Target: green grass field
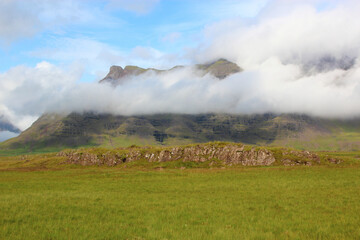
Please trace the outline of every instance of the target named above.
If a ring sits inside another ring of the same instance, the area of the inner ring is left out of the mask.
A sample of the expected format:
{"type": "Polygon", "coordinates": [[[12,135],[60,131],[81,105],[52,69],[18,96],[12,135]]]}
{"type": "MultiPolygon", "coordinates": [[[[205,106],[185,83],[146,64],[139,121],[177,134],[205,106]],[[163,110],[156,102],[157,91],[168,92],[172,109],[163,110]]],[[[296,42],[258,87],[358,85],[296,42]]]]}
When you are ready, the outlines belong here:
{"type": "Polygon", "coordinates": [[[3,164],[0,173],[0,239],[360,239],[360,167],[355,164],[343,166],[281,167],[254,167],[226,169],[171,169],[155,170],[102,167],[90,167],[50,165],[46,168],[30,168],[23,167],[11,170],[6,169],[3,164]]]}

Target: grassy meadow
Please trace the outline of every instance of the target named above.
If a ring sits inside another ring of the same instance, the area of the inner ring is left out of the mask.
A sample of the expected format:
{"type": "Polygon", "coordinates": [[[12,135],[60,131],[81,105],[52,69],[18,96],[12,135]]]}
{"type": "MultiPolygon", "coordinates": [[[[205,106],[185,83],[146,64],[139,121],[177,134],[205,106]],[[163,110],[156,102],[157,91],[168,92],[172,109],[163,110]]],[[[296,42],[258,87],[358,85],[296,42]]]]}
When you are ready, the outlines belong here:
{"type": "Polygon", "coordinates": [[[345,160],[341,165],[303,166],[289,167],[279,166],[265,167],[207,168],[164,168],[145,166],[131,166],[112,167],[96,166],[88,167],[64,164],[53,154],[7,157],[0,157],[0,239],[360,239],[360,166],[358,162],[359,152],[330,153],[345,160]]]}

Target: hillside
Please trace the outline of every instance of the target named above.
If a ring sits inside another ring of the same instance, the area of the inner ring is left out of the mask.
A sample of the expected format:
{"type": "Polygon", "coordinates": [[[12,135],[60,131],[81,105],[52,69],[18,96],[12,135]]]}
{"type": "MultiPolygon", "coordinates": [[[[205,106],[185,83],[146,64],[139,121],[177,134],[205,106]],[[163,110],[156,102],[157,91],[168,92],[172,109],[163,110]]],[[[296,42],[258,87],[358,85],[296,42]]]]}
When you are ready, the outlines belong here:
{"type": "Polygon", "coordinates": [[[72,113],[66,116],[54,114],[46,114],[41,117],[28,129],[19,136],[5,142],[0,145],[2,149],[14,149],[21,148],[30,151],[38,149],[51,148],[60,149],[70,147],[90,146],[123,147],[135,144],[140,145],[172,145],[218,141],[240,142],[255,145],[264,145],[294,147],[298,149],[321,150],[355,150],[360,148],[360,120],[354,120],[342,121],[313,118],[303,115],[293,115],[289,114],[277,115],[273,114],[253,115],[207,114],[192,115],[166,114],[135,116],[119,116],[89,113],[83,114],[72,113]]]}

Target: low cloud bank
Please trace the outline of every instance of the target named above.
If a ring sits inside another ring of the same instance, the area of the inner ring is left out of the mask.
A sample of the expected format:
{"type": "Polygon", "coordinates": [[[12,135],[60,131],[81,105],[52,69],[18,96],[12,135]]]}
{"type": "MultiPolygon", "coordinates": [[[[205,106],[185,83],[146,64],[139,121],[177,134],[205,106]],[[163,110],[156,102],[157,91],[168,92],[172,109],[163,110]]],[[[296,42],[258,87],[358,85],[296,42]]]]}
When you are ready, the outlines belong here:
{"type": "Polygon", "coordinates": [[[0,114],[4,115],[19,128],[25,129],[40,115],[45,112],[53,112],[92,111],[125,115],[161,113],[201,113],[214,112],[248,114],[269,112],[280,113],[302,113],[320,117],[349,118],[360,116],[360,23],[358,15],[360,8],[356,1],[341,1],[320,9],[310,1],[301,1],[297,4],[286,4],[287,1],[272,1],[257,18],[248,23],[242,19],[233,19],[207,26],[204,32],[204,41],[199,48],[189,51],[188,56],[200,63],[223,57],[235,62],[246,71],[231,76],[221,81],[210,75],[201,77],[190,67],[157,75],[153,72],[132,78],[115,88],[105,84],[77,82],[81,75],[81,69],[75,67],[66,70],[43,61],[34,68],[22,66],[15,67],[0,75],[0,114]]]}

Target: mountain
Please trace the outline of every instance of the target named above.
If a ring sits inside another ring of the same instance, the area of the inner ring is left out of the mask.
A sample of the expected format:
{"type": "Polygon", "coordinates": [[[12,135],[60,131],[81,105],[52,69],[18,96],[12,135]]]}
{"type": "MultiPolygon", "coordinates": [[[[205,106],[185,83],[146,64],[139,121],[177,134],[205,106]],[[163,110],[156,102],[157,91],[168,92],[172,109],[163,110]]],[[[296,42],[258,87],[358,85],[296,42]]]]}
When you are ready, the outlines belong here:
{"type": "Polygon", "coordinates": [[[28,129],[19,136],[3,143],[1,148],[25,148],[31,151],[35,149],[50,148],[63,148],[85,146],[103,146],[110,147],[129,146],[133,144],[142,145],[175,145],[199,142],[220,141],[238,142],[257,145],[274,145],[292,147],[300,149],[323,150],[355,150],[360,148],[360,123],[358,119],[344,121],[315,118],[303,115],[287,114],[279,115],[271,114],[249,115],[213,114],[186,115],[182,114],[165,114],[134,116],[116,116],[108,114],[97,114],[91,113],[81,114],[73,113],[66,116],[51,114],[46,114],[41,117],[28,129]]]}
{"type": "MultiPolygon", "coordinates": [[[[135,145],[174,145],[215,141],[221,141],[238,142],[256,145],[271,145],[291,147],[299,149],[318,150],[356,150],[360,148],[360,119],[342,120],[326,119],[294,114],[263,114],[251,115],[217,114],[213,113],[192,115],[182,114],[163,114],[128,116],[117,116],[109,114],[87,113],[72,113],[68,115],[54,114],[44,114],[29,128],[17,137],[6,141],[0,144],[0,149],[22,149],[28,151],[47,148],[56,149],[85,146],[99,146],[114,147],[135,145]]],[[[100,83],[106,82],[115,86],[125,81],[127,77],[139,75],[149,71],[153,71],[160,74],[166,71],[172,71],[183,66],[177,66],[168,70],[146,69],[135,66],[128,66],[124,68],[117,66],[112,66],[108,74],[100,83]]],[[[224,59],[206,64],[199,64],[194,66],[198,74],[211,74],[221,80],[232,74],[243,71],[240,67],[235,64],[224,59]]],[[[9,129],[9,125],[0,122],[0,127],[9,129]]]]}
{"type": "MultiPolygon", "coordinates": [[[[124,82],[127,78],[132,76],[136,76],[152,71],[159,74],[166,72],[170,72],[178,69],[185,68],[185,66],[176,66],[170,69],[166,70],[161,70],[153,68],[147,68],[147,69],[136,66],[126,66],[123,68],[120,66],[111,66],[109,72],[103,79],[98,82],[103,83],[109,83],[115,86],[124,82]]],[[[193,67],[202,75],[211,74],[219,79],[224,79],[228,76],[235,73],[241,72],[242,70],[238,65],[229,61],[225,59],[219,59],[219,60],[205,64],[198,64],[193,67]]]]}

